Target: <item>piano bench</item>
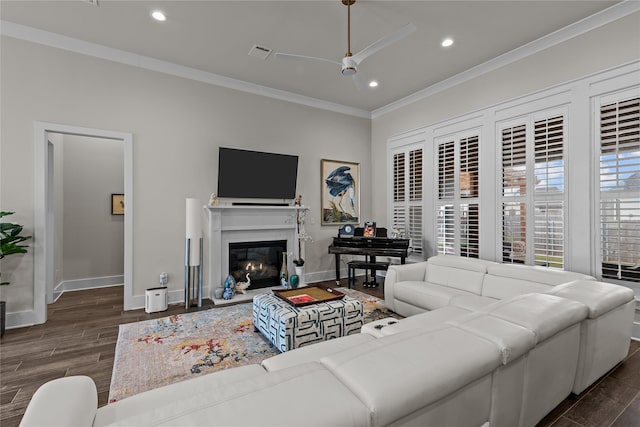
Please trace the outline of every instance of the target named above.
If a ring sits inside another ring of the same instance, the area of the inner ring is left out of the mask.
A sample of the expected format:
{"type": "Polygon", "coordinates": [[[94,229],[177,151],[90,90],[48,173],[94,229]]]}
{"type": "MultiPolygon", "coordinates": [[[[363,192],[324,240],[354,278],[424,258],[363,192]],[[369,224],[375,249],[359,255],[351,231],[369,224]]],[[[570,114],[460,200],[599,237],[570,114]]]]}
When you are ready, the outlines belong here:
{"type": "Polygon", "coordinates": [[[372,279],[373,283],[371,287],[377,286],[375,276],[375,272],[379,270],[387,270],[390,264],[389,262],[378,262],[356,261],[348,261],[348,287],[351,288],[352,284],[355,284],[355,269],[365,269],[365,279],[364,283],[366,288],[369,281],[369,271],[372,271],[373,275],[372,279]]]}

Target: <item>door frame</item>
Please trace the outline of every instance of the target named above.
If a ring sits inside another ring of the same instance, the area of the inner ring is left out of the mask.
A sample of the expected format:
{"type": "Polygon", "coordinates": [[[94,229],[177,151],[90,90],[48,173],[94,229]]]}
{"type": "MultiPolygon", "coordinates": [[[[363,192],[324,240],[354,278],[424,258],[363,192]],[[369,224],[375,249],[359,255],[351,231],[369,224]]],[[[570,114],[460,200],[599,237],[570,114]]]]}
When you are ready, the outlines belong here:
{"type": "Polygon", "coordinates": [[[122,141],[124,146],[124,186],[126,213],[124,217],[124,310],[132,309],[133,293],[133,159],[132,133],[129,133],[35,121],[34,126],[34,237],[33,241],[34,259],[34,295],[33,300],[34,320],[36,324],[44,323],[47,319],[47,300],[51,301],[53,296],[54,265],[53,242],[54,238],[53,207],[53,196],[50,183],[53,176],[52,166],[50,159],[48,133],[54,133],[99,138],[122,141]]]}

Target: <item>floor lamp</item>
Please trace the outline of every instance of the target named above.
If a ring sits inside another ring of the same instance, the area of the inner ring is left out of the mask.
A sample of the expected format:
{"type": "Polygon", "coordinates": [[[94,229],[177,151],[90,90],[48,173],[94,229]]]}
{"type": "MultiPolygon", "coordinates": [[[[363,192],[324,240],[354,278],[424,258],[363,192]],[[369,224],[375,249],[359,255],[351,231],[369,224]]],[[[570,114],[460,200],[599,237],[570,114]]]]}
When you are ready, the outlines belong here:
{"type": "Polygon", "coordinates": [[[185,309],[192,307],[202,307],[202,275],[203,245],[201,219],[202,202],[198,199],[192,198],[186,198],[186,222],[185,245],[185,309]]]}

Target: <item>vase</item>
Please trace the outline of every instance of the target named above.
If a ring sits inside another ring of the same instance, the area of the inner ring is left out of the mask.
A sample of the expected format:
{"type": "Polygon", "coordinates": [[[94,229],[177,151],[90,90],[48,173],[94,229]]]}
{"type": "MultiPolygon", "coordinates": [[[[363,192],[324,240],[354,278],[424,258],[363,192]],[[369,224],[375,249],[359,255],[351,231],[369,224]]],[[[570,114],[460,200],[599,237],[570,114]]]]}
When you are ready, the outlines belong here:
{"type": "Polygon", "coordinates": [[[295,266],[295,270],[296,274],[299,278],[298,287],[301,287],[306,286],[305,280],[304,277],[304,266],[295,266]]]}
{"type": "Polygon", "coordinates": [[[289,278],[287,267],[287,255],[284,251],[282,254],[282,263],[280,273],[280,281],[288,282],[289,278]]]}

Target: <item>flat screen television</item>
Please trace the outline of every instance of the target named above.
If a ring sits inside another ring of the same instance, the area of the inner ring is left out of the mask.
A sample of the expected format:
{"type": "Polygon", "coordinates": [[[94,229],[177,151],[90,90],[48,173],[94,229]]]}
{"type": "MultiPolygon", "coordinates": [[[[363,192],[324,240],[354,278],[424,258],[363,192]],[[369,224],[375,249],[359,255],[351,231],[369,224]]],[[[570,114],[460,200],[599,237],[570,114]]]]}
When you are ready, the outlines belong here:
{"type": "Polygon", "coordinates": [[[218,189],[217,195],[220,197],[237,198],[278,199],[293,199],[296,195],[296,188],[298,156],[219,147],[218,189]]]}

